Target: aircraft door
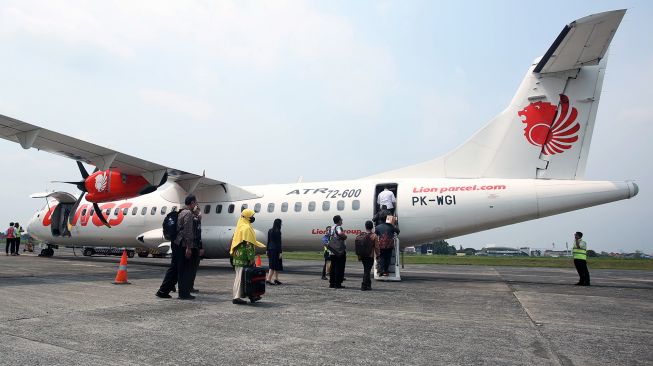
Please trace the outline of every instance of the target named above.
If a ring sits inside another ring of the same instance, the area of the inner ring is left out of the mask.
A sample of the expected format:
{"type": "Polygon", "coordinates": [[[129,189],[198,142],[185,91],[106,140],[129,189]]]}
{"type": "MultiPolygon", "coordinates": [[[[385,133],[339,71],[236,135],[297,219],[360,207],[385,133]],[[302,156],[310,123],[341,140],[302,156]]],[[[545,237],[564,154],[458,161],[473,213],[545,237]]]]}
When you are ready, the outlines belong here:
{"type": "MultiPolygon", "coordinates": [[[[393,208],[389,210],[397,217],[398,213],[396,207],[396,202],[398,183],[383,183],[381,184],[377,184],[375,189],[375,193],[373,198],[374,200],[374,210],[373,214],[376,215],[380,209],[380,204],[378,204],[379,200],[379,196],[386,188],[391,192],[395,199],[394,198],[393,208]]],[[[383,195],[389,197],[389,195],[383,195]]]]}
{"type": "MultiPolygon", "coordinates": [[[[385,234],[382,241],[380,237],[381,251],[381,255],[375,258],[373,270],[375,280],[396,281],[401,281],[399,264],[400,252],[400,245],[398,236],[390,228],[389,233],[385,234]]],[[[398,217],[399,211],[396,205],[397,201],[398,183],[383,183],[377,185],[375,189],[374,200],[374,217],[375,225],[389,224],[398,229],[398,217]],[[384,212],[380,210],[382,205],[386,205],[389,212],[384,212]]],[[[383,225],[380,230],[388,231],[388,225],[383,225]]]]}
{"type": "Polygon", "coordinates": [[[50,227],[52,235],[56,237],[63,236],[70,236],[70,232],[68,229],[68,219],[74,204],[70,203],[59,203],[54,210],[51,215],[51,222],[50,227]]]}

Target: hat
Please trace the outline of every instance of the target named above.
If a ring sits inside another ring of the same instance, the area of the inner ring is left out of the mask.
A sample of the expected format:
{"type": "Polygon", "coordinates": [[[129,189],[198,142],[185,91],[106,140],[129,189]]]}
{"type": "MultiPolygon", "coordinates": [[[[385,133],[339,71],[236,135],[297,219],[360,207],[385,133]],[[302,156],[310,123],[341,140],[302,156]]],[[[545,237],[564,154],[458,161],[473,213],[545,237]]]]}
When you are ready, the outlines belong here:
{"type": "Polygon", "coordinates": [[[241,214],[243,217],[250,218],[255,215],[255,211],[251,209],[246,209],[242,211],[241,214]]]}

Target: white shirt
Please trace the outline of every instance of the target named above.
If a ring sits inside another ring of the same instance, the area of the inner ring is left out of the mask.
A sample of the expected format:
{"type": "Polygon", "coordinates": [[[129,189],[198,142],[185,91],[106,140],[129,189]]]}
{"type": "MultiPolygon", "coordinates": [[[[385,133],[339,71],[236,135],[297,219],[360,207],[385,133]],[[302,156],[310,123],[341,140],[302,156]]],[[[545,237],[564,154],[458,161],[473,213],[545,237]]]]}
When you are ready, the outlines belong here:
{"type": "Polygon", "coordinates": [[[377,199],[377,204],[379,204],[379,206],[385,205],[388,209],[390,209],[394,208],[394,204],[396,203],[396,199],[392,191],[388,190],[383,190],[385,191],[380,192],[377,199]]]}

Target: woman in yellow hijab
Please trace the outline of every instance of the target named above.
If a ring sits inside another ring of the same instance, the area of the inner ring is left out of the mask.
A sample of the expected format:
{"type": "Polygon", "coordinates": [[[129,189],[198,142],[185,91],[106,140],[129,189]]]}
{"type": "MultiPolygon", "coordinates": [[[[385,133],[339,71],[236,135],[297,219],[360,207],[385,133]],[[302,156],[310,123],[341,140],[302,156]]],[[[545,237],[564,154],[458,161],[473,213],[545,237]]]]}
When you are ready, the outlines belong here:
{"type": "MultiPolygon", "coordinates": [[[[245,289],[243,284],[244,276],[244,268],[253,266],[255,255],[255,246],[265,248],[266,245],[257,241],[255,233],[252,224],[254,221],[254,211],[250,209],[244,209],[241,213],[232,241],[230,249],[230,254],[232,257],[232,262],[235,268],[236,275],[233,288],[233,298],[232,302],[235,304],[246,304],[246,301],[242,300],[245,296],[245,289]]],[[[250,298],[251,302],[255,302],[261,298],[250,298]]]]}

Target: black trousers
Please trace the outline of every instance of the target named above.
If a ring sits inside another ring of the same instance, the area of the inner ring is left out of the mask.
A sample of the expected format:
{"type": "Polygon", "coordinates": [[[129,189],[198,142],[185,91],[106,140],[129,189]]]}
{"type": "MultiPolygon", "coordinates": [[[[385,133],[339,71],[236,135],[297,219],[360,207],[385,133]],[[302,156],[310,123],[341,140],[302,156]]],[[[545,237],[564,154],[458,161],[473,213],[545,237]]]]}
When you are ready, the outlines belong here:
{"type": "Polygon", "coordinates": [[[371,257],[362,257],[361,261],[363,265],[363,278],[361,286],[362,289],[371,289],[371,271],[374,261],[375,260],[371,257]]]}
{"type": "Polygon", "coordinates": [[[330,259],[331,261],[330,275],[329,279],[330,287],[337,287],[341,286],[343,281],[346,261],[346,255],[341,256],[337,256],[331,255],[330,259]]]}
{"type": "Polygon", "coordinates": [[[10,253],[9,250],[11,246],[11,253],[13,254],[14,251],[13,240],[12,238],[6,238],[6,254],[8,254],[10,253]]]}
{"type": "Polygon", "coordinates": [[[381,265],[381,273],[385,273],[389,272],[389,267],[391,263],[393,250],[394,249],[390,248],[388,249],[381,249],[380,251],[381,265]]]}
{"type": "Polygon", "coordinates": [[[200,263],[199,250],[200,249],[195,249],[192,251],[198,251],[197,255],[194,253],[193,257],[194,259],[192,271],[191,273],[190,284],[189,290],[194,289],[194,285],[197,272],[200,263]]]}
{"type": "Polygon", "coordinates": [[[578,273],[579,277],[580,278],[579,283],[585,285],[589,285],[590,283],[590,275],[588,269],[586,260],[578,259],[574,259],[574,264],[578,273]]]}
{"type": "Polygon", "coordinates": [[[15,248],[14,249],[14,253],[18,253],[19,251],[20,244],[21,242],[21,238],[14,238],[14,244],[15,248]]]}
{"type": "Polygon", "coordinates": [[[165,275],[159,290],[160,293],[169,294],[174,286],[178,283],[178,297],[185,297],[190,295],[190,290],[191,280],[193,273],[195,261],[198,255],[198,250],[193,248],[193,254],[190,259],[185,257],[185,247],[181,247],[173,244],[171,247],[172,251],[171,263],[165,275]]]}

